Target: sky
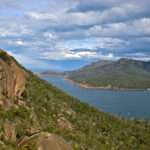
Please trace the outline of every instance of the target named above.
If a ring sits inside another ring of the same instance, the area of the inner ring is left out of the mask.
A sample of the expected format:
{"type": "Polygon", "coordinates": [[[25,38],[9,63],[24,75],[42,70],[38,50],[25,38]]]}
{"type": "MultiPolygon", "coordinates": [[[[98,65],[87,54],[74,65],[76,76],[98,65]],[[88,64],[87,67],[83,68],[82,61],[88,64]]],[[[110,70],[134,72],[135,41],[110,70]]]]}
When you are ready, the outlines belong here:
{"type": "Polygon", "coordinates": [[[109,60],[115,60],[123,57],[126,58],[130,58],[142,60],[150,60],[150,0],[96,0],[18,0],[1,0],[0,5],[0,48],[5,49],[10,54],[14,56],[21,64],[30,69],[35,71],[44,70],[71,70],[76,69],[93,61],[106,59],[109,60]]]}

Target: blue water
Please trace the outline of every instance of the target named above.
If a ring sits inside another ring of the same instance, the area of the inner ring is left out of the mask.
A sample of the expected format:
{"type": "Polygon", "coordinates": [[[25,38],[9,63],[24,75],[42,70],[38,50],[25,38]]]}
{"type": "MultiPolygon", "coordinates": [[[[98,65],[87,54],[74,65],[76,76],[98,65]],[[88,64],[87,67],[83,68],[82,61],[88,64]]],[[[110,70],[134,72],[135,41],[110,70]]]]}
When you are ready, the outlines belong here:
{"type": "Polygon", "coordinates": [[[81,101],[87,102],[89,104],[101,110],[117,115],[124,116],[122,117],[145,118],[150,119],[150,91],[118,91],[110,90],[92,89],[88,89],[82,88],[75,84],[67,80],[60,76],[50,76],[48,77],[46,76],[41,77],[58,88],[77,98],[81,101]]]}

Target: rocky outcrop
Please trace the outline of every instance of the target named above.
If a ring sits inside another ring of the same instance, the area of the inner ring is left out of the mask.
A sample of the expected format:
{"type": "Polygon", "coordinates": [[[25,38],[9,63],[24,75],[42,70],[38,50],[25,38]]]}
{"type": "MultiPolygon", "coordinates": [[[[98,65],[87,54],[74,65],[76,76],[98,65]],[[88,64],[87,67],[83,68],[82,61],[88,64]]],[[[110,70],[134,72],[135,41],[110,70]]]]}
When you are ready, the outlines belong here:
{"type": "MultiPolygon", "coordinates": [[[[40,131],[42,130],[34,110],[34,107],[25,100],[23,95],[26,87],[27,79],[29,74],[16,62],[14,58],[8,55],[7,53],[0,49],[0,107],[2,118],[0,118],[0,149],[6,150],[10,148],[7,147],[7,143],[13,143],[15,147],[19,150],[23,148],[24,147],[29,146],[31,150],[32,149],[43,150],[72,150],[71,146],[65,142],[65,140],[61,137],[56,135],[40,131]],[[28,124],[25,124],[23,128],[22,126],[23,124],[20,122],[24,122],[28,124]],[[18,125],[24,129],[18,129],[18,125]],[[30,127],[27,122],[27,121],[29,121],[30,127]],[[33,145],[35,146],[33,149],[33,145]]],[[[63,128],[71,128],[71,126],[68,121],[62,118],[61,118],[58,123],[63,128]]]]}
{"type": "MultiPolygon", "coordinates": [[[[16,105],[16,101],[18,102],[20,102],[21,97],[25,89],[27,74],[17,63],[14,58],[13,58],[7,54],[7,53],[0,49],[0,108],[4,111],[2,112],[7,114],[7,110],[11,109],[14,106],[18,106],[19,109],[19,103],[16,105]]],[[[3,138],[5,141],[12,142],[16,142],[16,132],[15,125],[13,122],[6,119],[4,119],[1,127],[3,130],[3,138]]]]}
{"type": "Polygon", "coordinates": [[[32,145],[35,145],[35,149],[40,150],[72,150],[71,146],[67,143],[66,143],[64,139],[54,134],[52,134],[45,132],[40,132],[42,133],[38,133],[32,136],[28,137],[27,136],[25,137],[20,141],[19,140],[18,147],[20,148],[25,146],[29,144],[27,143],[32,143],[30,142],[35,143],[32,145]]]}
{"type": "Polygon", "coordinates": [[[38,150],[72,150],[71,146],[64,141],[64,139],[58,136],[53,134],[45,133],[46,134],[41,134],[38,139],[38,150]]]}
{"type": "Polygon", "coordinates": [[[3,133],[5,141],[14,142],[16,142],[16,133],[14,124],[8,121],[5,121],[4,126],[3,124],[4,135],[3,133]]]}
{"type": "Polygon", "coordinates": [[[5,52],[1,50],[0,51],[0,102],[1,100],[0,104],[5,106],[7,103],[7,106],[11,105],[13,103],[12,100],[16,97],[21,97],[21,96],[25,89],[26,80],[27,76],[27,73],[20,67],[18,65],[14,59],[5,52]]]}

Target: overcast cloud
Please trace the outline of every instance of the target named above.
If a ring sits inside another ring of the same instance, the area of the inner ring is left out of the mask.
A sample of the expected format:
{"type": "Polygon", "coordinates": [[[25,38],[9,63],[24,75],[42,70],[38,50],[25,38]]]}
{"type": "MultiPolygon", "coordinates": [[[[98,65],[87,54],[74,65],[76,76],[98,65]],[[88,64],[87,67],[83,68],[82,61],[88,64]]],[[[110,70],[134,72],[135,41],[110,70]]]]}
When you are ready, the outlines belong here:
{"type": "Polygon", "coordinates": [[[0,5],[0,47],[7,50],[10,54],[14,55],[17,59],[27,67],[35,70],[41,67],[44,69],[72,69],[77,68],[91,61],[94,61],[98,59],[117,59],[121,57],[126,57],[144,60],[150,60],[150,1],[148,0],[107,0],[103,1],[99,0],[44,0],[40,1],[34,0],[1,0],[0,5]],[[72,63],[72,68],[68,63],[68,62],[72,63]]]}

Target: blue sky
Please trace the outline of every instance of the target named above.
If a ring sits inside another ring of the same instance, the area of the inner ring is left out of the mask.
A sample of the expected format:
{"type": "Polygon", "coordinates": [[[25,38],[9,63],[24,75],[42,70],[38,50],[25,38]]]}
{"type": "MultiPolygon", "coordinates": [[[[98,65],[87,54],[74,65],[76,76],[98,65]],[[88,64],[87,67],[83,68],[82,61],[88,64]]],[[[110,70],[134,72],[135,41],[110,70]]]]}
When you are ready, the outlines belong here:
{"type": "Polygon", "coordinates": [[[0,47],[8,51],[12,55],[21,63],[28,68],[34,70],[66,70],[75,69],[93,61],[105,59],[114,60],[123,57],[145,60],[150,60],[150,1],[148,0],[104,0],[106,1],[98,0],[44,0],[40,1],[34,0],[1,0],[0,5],[0,47]]]}

